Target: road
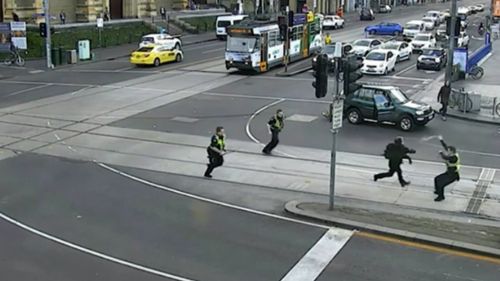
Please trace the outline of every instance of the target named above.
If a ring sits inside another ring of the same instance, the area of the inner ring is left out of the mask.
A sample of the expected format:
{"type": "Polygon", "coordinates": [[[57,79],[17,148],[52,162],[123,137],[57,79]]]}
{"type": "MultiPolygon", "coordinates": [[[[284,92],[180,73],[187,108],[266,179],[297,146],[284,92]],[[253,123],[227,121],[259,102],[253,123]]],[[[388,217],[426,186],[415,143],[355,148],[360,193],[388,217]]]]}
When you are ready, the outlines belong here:
{"type": "MultiPolygon", "coordinates": [[[[0,229],[1,233],[0,270],[6,280],[216,280],[280,280],[303,261],[329,231],[351,236],[335,257],[320,256],[326,263],[317,280],[378,280],[382,281],[417,280],[496,280],[500,270],[498,261],[471,254],[375,236],[293,220],[282,211],[284,203],[292,199],[319,199],[319,195],[235,184],[131,168],[101,166],[91,161],[78,161],[32,153],[20,153],[0,161],[0,229]]],[[[0,144],[8,140],[7,134],[23,134],[13,126],[35,117],[46,107],[54,109],[51,121],[76,120],[72,125],[91,126],[90,119],[79,120],[80,108],[72,107],[65,109],[60,97],[81,98],[81,110],[94,106],[101,110],[119,111],[120,97],[107,98],[106,93],[123,90],[123,99],[129,98],[133,89],[140,95],[148,91],[176,90],[189,93],[189,86],[205,86],[214,73],[242,79],[171,102],[158,103],[137,114],[129,113],[109,126],[208,136],[217,124],[225,127],[230,140],[249,140],[248,132],[264,143],[269,138],[264,124],[278,107],[296,121],[287,120],[281,140],[283,144],[324,149],[330,149],[329,123],[318,114],[327,107],[328,101],[314,99],[310,72],[287,78],[276,77],[277,68],[263,75],[246,75],[226,71],[223,64],[224,42],[210,42],[185,48],[185,61],[156,68],[130,66],[126,58],[63,68],[54,71],[36,72],[0,80],[0,109],[14,111],[1,116],[0,144]],[[89,95],[97,101],[89,103],[89,95]]],[[[403,133],[390,126],[345,124],[340,134],[338,148],[343,151],[378,155],[395,136],[403,135],[407,144],[417,150],[416,158],[435,161],[438,148],[435,136],[441,134],[461,149],[464,164],[500,168],[500,149],[495,142],[499,132],[497,127],[452,119],[445,123],[437,120],[411,133],[403,133]],[[463,138],[464,131],[475,139],[463,138]]],[[[364,79],[400,86],[411,96],[431,82],[439,74],[414,70],[414,55],[412,60],[398,65],[396,72],[384,78],[370,77],[364,79]]],[[[427,7],[417,7],[376,18],[405,21],[419,17],[427,7]]],[[[335,33],[343,40],[354,40],[365,23],[355,23],[335,33]]],[[[130,151],[140,153],[141,147],[129,147],[130,151]]],[[[42,130],[36,138],[47,137],[42,130]]],[[[24,124],[23,130],[36,125],[24,124]]]]}

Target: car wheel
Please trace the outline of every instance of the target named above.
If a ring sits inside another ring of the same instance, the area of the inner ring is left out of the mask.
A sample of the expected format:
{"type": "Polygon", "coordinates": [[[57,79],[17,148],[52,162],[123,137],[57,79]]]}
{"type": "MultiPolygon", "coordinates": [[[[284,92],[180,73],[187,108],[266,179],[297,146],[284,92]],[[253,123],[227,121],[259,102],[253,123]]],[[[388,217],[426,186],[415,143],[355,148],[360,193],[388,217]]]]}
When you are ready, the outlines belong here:
{"type": "Polygon", "coordinates": [[[161,63],[159,58],[155,58],[154,62],[154,66],[156,67],[160,66],[160,62],[161,63]]]}
{"type": "Polygon", "coordinates": [[[177,54],[176,57],[176,62],[181,62],[182,60],[182,56],[179,54],[177,54]]]}
{"type": "Polygon", "coordinates": [[[347,110],[347,118],[349,123],[353,124],[357,124],[361,123],[362,119],[362,118],[361,114],[359,110],[355,108],[351,108],[347,110]]]}
{"type": "Polygon", "coordinates": [[[405,115],[400,119],[399,124],[398,123],[400,129],[407,132],[412,130],[414,126],[413,121],[413,119],[409,116],[405,115]]]}
{"type": "Polygon", "coordinates": [[[344,23],[342,23],[341,28],[344,28],[344,23]]]}
{"type": "Polygon", "coordinates": [[[336,23],[333,28],[334,29],[338,29],[338,27],[336,23]]]}

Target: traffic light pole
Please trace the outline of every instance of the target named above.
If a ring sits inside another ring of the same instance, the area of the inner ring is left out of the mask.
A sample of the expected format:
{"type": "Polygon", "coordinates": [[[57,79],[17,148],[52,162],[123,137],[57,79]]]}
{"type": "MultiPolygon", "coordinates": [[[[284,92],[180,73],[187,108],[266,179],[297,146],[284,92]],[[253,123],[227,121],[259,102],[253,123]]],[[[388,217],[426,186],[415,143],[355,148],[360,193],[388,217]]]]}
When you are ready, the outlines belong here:
{"type": "Polygon", "coordinates": [[[284,44],[285,48],[284,53],[285,57],[285,61],[284,72],[286,73],[288,69],[289,53],[289,38],[290,28],[288,23],[289,19],[289,15],[290,11],[289,10],[289,6],[286,6],[286,13],[287,25],[286,29],[285,42],[284,44]]]}
{"type": "Polygon", "coordinates": [[[53,63],[52,65],[51,50],[51,34],[50,23],[49,4],[49,0],[43,0],[43,6],[45,19],[46,27],[46,36],[45,40],[46,44],[46,50],[47,68],[51,69],[54,68],[53,63]]]}
{"type": "Polygon", "coordinates": [[[329,202],[329,210],[333,210],[334,206],[335,183],[336,179],[336,159],[337,139],[337,135],[338,129],[334,127],[333,117],[333,113],[335,105],[336,99],[338,98],[339,94],[339,58],[334,58],[334,79],[332,95],[333,96],[332,105],[332,130],[331,128],[332,136],[331,163],[330,164],[330,179],[329,202]]]}
{"type": "Polygon", "coordinates": [[[453,60],[453,56],[455,44],[455,28],[457,17],[456,19],[457,13],[457,0],[452,0],[452,4],[450,13],[451,15],[450,24],[449,45],[448,52],[446,69],[445,76],[445,82],[449,82],[450,87],[451,87],[453,60]]]}

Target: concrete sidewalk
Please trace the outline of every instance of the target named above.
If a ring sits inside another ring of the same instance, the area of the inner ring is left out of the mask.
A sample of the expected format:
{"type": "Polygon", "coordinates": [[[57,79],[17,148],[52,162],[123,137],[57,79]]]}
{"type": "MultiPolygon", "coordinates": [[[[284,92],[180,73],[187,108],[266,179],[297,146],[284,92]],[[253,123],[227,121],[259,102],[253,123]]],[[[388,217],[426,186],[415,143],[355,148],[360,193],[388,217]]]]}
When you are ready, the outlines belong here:
{"type": "MultiPolygon", "coordinates": [[[[466,91],[470,91],[481,95],[481,107],[479,111],[473,111],[465,113],[457,109],[448,108],[448,115],[452,117],[468,120],[494,124],[500,124],[500,116],[494,110],[494,106],[500,103],[500,85],[498,82],[498,77],[500,73],[498,66],[500,63],[500,53],[494,51],[496,48],[500,48],[500,40],[493,41],[493,50],[490,56],[486,58],[480,63],[485,72],[484,76],[478,80],[474,80],[470,77],[465,80],[460,80],[452,83],[452,88],[457,89],[465,88],[466,91]]],[[[429,104],[435,109],[439,109],[441,106],[437,101],[437,95],[441,86],[444,84],[444,73],[424,90],[416,94],[413,98],[429,104]]]]}

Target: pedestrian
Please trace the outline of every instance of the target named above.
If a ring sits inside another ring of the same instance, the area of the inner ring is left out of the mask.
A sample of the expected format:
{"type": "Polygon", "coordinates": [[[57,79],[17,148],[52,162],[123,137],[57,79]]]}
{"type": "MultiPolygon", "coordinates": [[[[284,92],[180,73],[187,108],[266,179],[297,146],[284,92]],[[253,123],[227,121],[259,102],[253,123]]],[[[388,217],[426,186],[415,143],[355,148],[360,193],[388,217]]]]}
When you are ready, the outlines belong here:
{"type": "Polygon", "coordinates": [[[454,146],[448,146],[443,140],[442,136],[439,136],[439,139],[442,145],[446,152],[439,151],[441,157],[445,162],[447,168],[446,172],[439,175],[434,178],[434,185],[435,189],[434,193],[438,196],[433,200],[437,202],[445,200],[444,193],[444,188],[455,181],[459,181],[460,179],[459,171],[460,167],[460,158],[454,146]]]}
{"type": "Polygon", "coordinates": [[[220,126],[216,128],[216,133],[212,136],[210,145],[207,148],[209,163],[205,172],[204,176],[208,178],[212,178],[211,174],[214,169],[218,167],[222,166],[224,161],[223,156],[226,152],[225,145],[225,140],[224,127],[220,126]]]}
{"type": "Polygon", "coordinates": [[[103,14],[103,20],[105,21],[109,21],[110,19],[109,15],[109,11],[107,7],[106,7],[103,14]]]}
{"type": "Polygon", "coordinates": [[[60,20],[61,24],[65,24],[66,18],[65,12],[62,10],[59,15],[60,20]]]}
{"type": "Polygon", "coordinates": [[[400,166],[403,162],[403,159],[408,159],[409,163],[412,164],[412,159],[408,154],[412,154],[416,151],[405,146],[404,146],[402,137],[397,137],[393,143],[388,144],[384,152],[385,158],[389,160],[389,171],[385,173],[380,173],[373,176],[374,181],[387,177],[392,177],[397,172],[398,179],[401,186],[403,187],[410,184],[410,181],[405,181],[403,177],[402,171],[400,166]]]}
{"type": "Polygon", "coordinates": [[[16,14],[18,13],[12,12],[12,20],[15,22],[19,22],[20,20],[19,16],[16,14]]]}
{"type": "Polygon", "coordinates": [[[279,134],[282,130],[284,126],[284,114],[282,110],[278,109],[273,117],[271,117],[267,125],[270,133],[272,135],[271,140],[264,148],[262,151],[265,154],[269,155],[274,148],[278,145],[279,141],[279,134]]]}
{"type": "Polygon", "coordinates": [[[333,42],[332,41],[330,33],[326,33],[325,38],[325,45],[329,45],[333,42]]]}
{"type": "Polygon", "coordinates": [[[450,82],[446,81],[444,85],[440,88],[437,99],[441,104],[442,106],[439,112],[442,116],[442,121],[446,121],[447,116],[446,118],[448,104],[451,91],[450,82]]]}
{"type": "Polygon", "coordinates": [[[161,7],[160,10],[160,12],[162,20],[166,20],[166,9],[163,7],[161,7]]]}

